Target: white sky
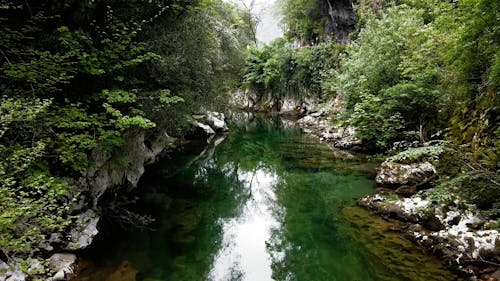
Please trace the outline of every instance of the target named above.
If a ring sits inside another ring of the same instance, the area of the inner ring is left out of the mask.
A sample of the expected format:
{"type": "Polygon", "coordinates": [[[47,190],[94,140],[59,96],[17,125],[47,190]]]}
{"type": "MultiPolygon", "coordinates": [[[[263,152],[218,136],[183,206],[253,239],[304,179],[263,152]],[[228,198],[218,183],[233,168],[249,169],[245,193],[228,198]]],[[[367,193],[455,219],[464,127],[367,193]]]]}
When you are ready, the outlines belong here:
{"type": "Polygon", "coordinates": [[[283,36],[283,32],[279,26],[281,15],[279,14],[279,10],[277,6],[277,0],[232,0],[236,2],[243,1],[249,8],[252,1],[254,1],[254,7],[252,11],[260,20],[257,26],[257,38],[259,45],[265,44],[270,42],[275,39],[283,36]]]}

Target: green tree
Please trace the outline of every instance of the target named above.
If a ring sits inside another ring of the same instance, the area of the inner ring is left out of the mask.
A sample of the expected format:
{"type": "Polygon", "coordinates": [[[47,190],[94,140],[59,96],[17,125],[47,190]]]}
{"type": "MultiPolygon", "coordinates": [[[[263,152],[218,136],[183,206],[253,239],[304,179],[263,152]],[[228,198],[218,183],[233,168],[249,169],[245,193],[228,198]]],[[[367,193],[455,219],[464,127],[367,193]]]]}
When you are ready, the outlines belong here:
{"type": "Polygon", "coordinates": [[[436,131],[436,121],[443,94],[438,86],[441,78],[436,68],[441,61],[434,59],[436,48],[429,45],[428,35],[433,34],[433,28],[425,23],[423,16],[423,11],[403,5],[389,8],[378,18],[371,18],[360,32],[357,40],[348,46],[346,53],[342,59],[340,72],[333,72],[331,78],[335,93],[344,93],[344,118],[357,127],[359,137],[366,142],[375,144],[378,148],[387,148],[389,144],[413,131],[415,136],[422,142],[426,140],[430,131],[436,131]],[[426,53],[432,56],[426,57],[426,53]]]}

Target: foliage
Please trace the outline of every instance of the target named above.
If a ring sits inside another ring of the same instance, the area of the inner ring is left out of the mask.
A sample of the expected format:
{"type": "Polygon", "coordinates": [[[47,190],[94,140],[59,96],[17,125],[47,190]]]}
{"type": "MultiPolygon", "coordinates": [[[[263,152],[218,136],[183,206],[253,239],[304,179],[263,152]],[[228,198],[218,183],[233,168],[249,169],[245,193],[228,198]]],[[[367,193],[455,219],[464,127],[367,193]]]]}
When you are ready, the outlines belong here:
{"type": "Polygon", "coordinates": [[[288,0],[281,2],[281,8],[283,15],[283,19],[284,29],[288,38],[294,39],[296,38],[304,42],[308,45],[312,43],[316,44],[322,41],[324,23],[327,10],[327,3],[323,0],[288,0]]]}
{"type": "Polygon", "coordinates": [[[444,153],[445,149],[444,147],[445,143],[440,143],[440,144],[408,149],[388,158],[387,161],[399,163],[404,164],[412,164],[410,163],[429,161],[433,162],[439,159],[440,155],[444,153]]]}
{"type": "Polygon", "coordinates": [[[432,202],[435,202],[439,204],[448,204],[452,202],[458,198],[456,191],[453,186],[447,186],[443,184],[436,187],[424,191],[420,191],[420,193],[426,197],[426,199],[432,202]]]}
{"type": "Polygon", "coordinates": [[[243,63],[243,51],[251,42],[244,10],[235,5],[216,0],[186,1],[142,1],[138,0],[72,1],[3,1],[0,5],[0,139],[0,197],[0,250],[14,256],[31,255],[39,251],[39,245],[49,234],[67,231],[71,220],[69,209],[71,198],[81,190],[61,178],[81,178],[95,163],[91,155],[96,149],[112,156],[124,143],[124,133],[135,130],[165,130],[178,133],[179,121],[187,110],[195,110],[217,99],[225,91],[235,86],[243,63]]]}
{"type": "Polygon", "coordinates": [[[426,41],[427,36],[433,32],[432,27],[425,24],[422,11],[406,6],[391,7],[379,18],[373,18],[368,20],[367,24],[360,32],[357,40],[348,46],[346,54],[342,57],[340,71],[331,73],[333,93],[344,93],[344,118],[356,127],[359,137],[366,142],[373,143],[380,148],[387,148],[391,142],[399,138],[407,131],[416,130],[420,132],[420,141],[424,141],[437,118],[442,94],[436,83],[440,79],[433,67],[435,62],[419,61],[423,48],[422,41],[426,41]]]}
{"type": "Polygon", "coordinates": [[[483,0],[479,1],[472,1],[462,0],[459,5],[455,21],[458,22],[457,35],[450,43],[446,52],[448,80],[447,86],[452,92],[450,98],[454,104],[450,122],[451,128],[451,136],[457,144],[469,143],[471,149],[477,152],[475,158],[480,159],[486,159],[493,164],[498,161],[500,145],[498,140],[499,126],[499,114],[500,107],[498,97],[499,90],[500,42],[500,4],[496,1],[483,0]]]}
{"type": "MultiPolygon", "coordinates": [[[[494,214],[498,214],[500,198],[496,175],[499,167],[500,133],[499,121],[500,41],[500,2],[488,0],[463,0],[453,1],[431,0],[359,0],[355,7],[358,22],[356,32],[351,36],[353,40],[340,55],[340,67],[330,67],[322,70],[321,88],[324,94],[342,101],[342,111],[337,121],[355,127],[358,137],[366,144],[384,151],[390,148],[394,142],[401,140],[424,143],[438,133],[449,141],[444,152],[442,147],[418,148],[393,156],[391,160],[405,162],[427,157],[433,158],[439,156],[438,169],[443,176],[442,185],[451,185],[438,190],[446,197],[456,189],[464,196],[494,214]],[[454,152],[447,151],[452,147],[454,152]]],[[[313,39],[311,26],[318,26],[319,14],[308,14],[308,7],[314,7],[318,1],[285,1],[284,7],[286,28],[292,37],[308,40],[313,39]]],[[[277,77],[284,74],[274,72],[277,77]]]]}
{"type": "Polygon", "coordinates": [[[268,98],[278,107],[283,97],[292,97],[297,100],[301,101],[308,97],[314,97],[321,98],[325,87],[323,83],[326,72],[337,67],[338,58],[343,49],[341,45],[331,43],[314,46],[298,48],[294,48],[290,46],[282,39],[278,39],[269,45],[266,45],[259,49],[250,49],[246,58],[246,65],[244,77],[244,86],[249,90],[257,94],[258,98],[257,102],[264,101],[268,98]]]}
{"type": "Polygon", "coordinates": [[[486,170],[468,169],[449,180],[442,181],[439,187],[446,190],[449,196],[453,193],[458,193],[462,198],[466,198],[468,202],[474,203],[482,212],[485,216],[498,219],[500,216],[500,177],[496,174],[486,170]]]}
{"type": "MultiPolygon", "coordinates": [[[[43,157],[47,155],[47,146],[45,141],[32,139],[32,142],[7,145],[3,141],[0,145],[0,154],[3,159],[0,163],[0,193],[2,197],[0,204],[0,248],[7,254],[14,252],[26,252],[33,253],[37,251],[37,244],[53,232],[61,231],[70,223],[70,218],[66,216],[67,209],[61,205],[70,193],[68,184],[60,179],[51,175],[42,161],[43,157]]],[[[13,129],[19,129],[13,132],[22,138],[22,128],[32,128],[32,131],[26,131],[27,134],[36,134],[36,124],[40,122],[40,117],[46,114],[51,102],[47,100],[39,100],[3,99],[0,105],[1,116],[0,121],[0,137],[2,138],[11,134],[13,129]]]]}

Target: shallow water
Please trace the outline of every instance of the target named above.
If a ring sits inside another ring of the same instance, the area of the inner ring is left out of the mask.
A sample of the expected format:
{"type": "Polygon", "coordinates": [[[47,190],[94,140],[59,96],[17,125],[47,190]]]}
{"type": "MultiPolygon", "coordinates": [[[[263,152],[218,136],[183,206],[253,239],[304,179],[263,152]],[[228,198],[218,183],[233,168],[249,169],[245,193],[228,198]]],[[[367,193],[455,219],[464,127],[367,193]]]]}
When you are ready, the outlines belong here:
{"type": "Polygon", "coordinates": [[[353,155],[333,149],[304,134],[288,122],[277,118],[271,120],[253,117],[234,125],[226,139],[219,139],[206,150],[195,145],[185,147],[181,154],[163,159],[149,169],[141,181],[138,195],[139,201],[132,207],[156,218],[151,231],[125,231],[113,223],[103,225],[100,237],[85,255],[78,280],[244,280],[255,281],[278,280],[457,280],[437,259],[427,256],[392,230],[393,225],[355,206],[356,198],[374,192],[373,172],[375,164],[353,155]]]}

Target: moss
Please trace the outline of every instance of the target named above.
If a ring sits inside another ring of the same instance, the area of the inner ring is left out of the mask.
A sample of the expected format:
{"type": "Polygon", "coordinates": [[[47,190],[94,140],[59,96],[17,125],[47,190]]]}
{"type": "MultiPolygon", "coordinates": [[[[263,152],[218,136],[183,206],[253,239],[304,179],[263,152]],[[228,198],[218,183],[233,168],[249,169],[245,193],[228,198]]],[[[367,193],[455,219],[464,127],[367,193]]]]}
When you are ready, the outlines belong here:
{"type": "Polygon", "coordinates": [[[401,152],[387,159],[387,161],[392,162],[404,164],[411,164],[411,163],[427,161],[436,162],[439,158],[444,152],[444,143],[439,143],[441,144],[435,145],[415,148],[411,148],[407,150],[401,152]]]}

